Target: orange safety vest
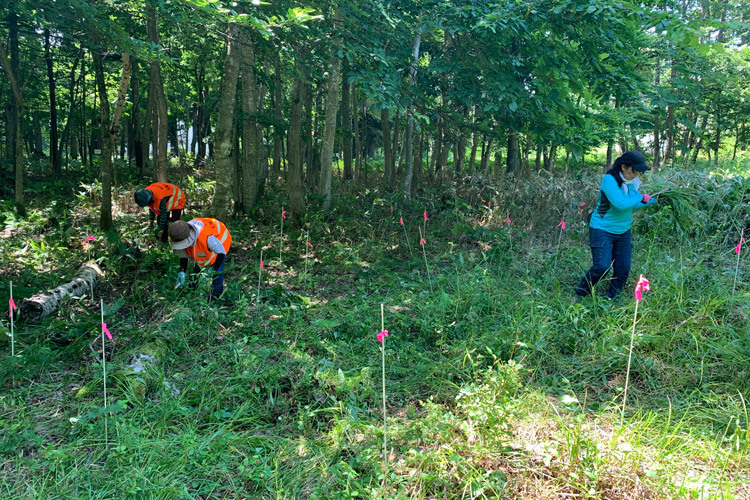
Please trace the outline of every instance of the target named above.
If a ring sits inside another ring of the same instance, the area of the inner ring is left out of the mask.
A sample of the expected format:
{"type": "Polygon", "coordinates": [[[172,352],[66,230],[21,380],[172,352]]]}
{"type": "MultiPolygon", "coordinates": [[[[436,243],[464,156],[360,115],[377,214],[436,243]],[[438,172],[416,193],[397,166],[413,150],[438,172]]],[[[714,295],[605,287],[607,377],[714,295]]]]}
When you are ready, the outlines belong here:
{"type": "Polygon", "coordinates": [[[202,222],[203,226],[194,245],[185,249],[188,255],[193,258],[198,265],[202,267],[213,264],[215,262],[217,254],[211,251],[208,247],[208,237],[212,235],[216,237],[222,245],[226,254],[229,251],[232,239],[231,235],[225,225],[216,219],[210,218],[196,218],[195,220],[202,222]]]}
{"type": "Polygon", "coordinates": [[[182,190],[175,185],[167,183],[154,183],[144,188],[153,192],[153,202],[148,206],[155,214],[160,215],[160,204],[162,199],[169,196],[170,198],[167,204],[167,211],[170,211],[184,208],[186,199],[182,190]]]}

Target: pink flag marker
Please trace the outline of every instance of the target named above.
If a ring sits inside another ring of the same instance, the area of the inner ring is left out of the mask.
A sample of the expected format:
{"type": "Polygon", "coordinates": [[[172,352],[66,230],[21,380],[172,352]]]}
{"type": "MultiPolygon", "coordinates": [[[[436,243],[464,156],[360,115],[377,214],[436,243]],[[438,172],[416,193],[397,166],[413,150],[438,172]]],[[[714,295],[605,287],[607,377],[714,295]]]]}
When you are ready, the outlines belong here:
{"type": "Polygon", "coordinates": [[[737,246],[736,245],[735,252],[736,254],[740,254],[742,246],[745,241],[745,237],[741,237],[741,239],[737,246]]]}
{"type": "Polygon", "coordinates": [[[393,212],[393,205],[391,205],[390,208],[391,212],[393,212]]]}
{"type": "Polygon", "coordinates": [[[469,203],[468,208],[471,210],[472,209],[472,205],[470,204],[469,203]]]}
{"type": "Polygon", "coordinates": [[[17,309],[17,307],[12,297],[9,300],[9,317],[12,317],[12,311],[17,309]]]}
{"type": "Polygon", "coordinates": [[[310,247],[311,248],[313,248],[313,245],[308,241],[306,241],[306,245],[310,247]]]}
{"type": "Polygon", "coordinates": [[[561,220],[561,221],[557,226],[564,230],[565,228],[565,224],[564,220],[561,220]]]}
{"type": "Polygon", "coordinates": [[[110,332],[107,327],[106,323],[102,322],[101,325],[102,328],[102,332],[106,334],[109,339],[109,340],[113,340],[112,334],[110,332]]]}
{"type": "Polygon", "coordinates": [[[288,218],[286,216],[287,211],[286,210],[282,210],[282,218],[284,219],[288,218]]]}
{"type": "Polygon", "coordinates": [[[510,224],[512,222],[510,218],[506,218],[502,221],[505,222],[506,222],[510,224]]]}
{"type": "Polygon", "coordinates": [[[581,202],[580,206],[582,207],[586,206],[586,203],[585,202],[581,202]]]}
{"type": "Polygon", "coordinates": [[[428,215],[427,217],[426,209],[423,214],[424,218],[424,220],[425,222],[429,220],[428,215]]]}
{"type": "Polygon", "coordinates": [[[260,264],[260,270],[263,271],[264,269],[264,263],[261,259],[260,264]]]}
{"type": "Polygon", "coordinates": [[[383,330],[377,334],[377,338],[380,343],[382,343],[384,342],[384,338],[389,336],[389,334],[388,330],[383,330]]]}
{"type": "Polygon", "coordinates": [[[421,246],[425,244],[426,244],[426,240],[422,237],[420,239],[420,244],[419,242],[420,246],[421,246]]]}
{"type": "Polygon", "coordinates": [[[87,238],[86,236],[85,242],[92,241],[96,241],[96,238],[92,236],[88,236],[87,238]]]}
{"type": "Polygon", "coordinates": [[[491,208],[491,201],[488,201],[487,203],[487,207],[490,208],[491,208]]]}
{"type": "Polygon", "coordinates": [[[635,297],[636,301],[642,301],[642,291],[650,291],[650,284],[648,280],[641,275],[636,285],[634,292],[635,297]]]}
{"type": "Polygon", "coordinates": [[[402,225],[404,225],[403,219],[404,218],[400,217],[400,225],[404,226],[402,225]]]}

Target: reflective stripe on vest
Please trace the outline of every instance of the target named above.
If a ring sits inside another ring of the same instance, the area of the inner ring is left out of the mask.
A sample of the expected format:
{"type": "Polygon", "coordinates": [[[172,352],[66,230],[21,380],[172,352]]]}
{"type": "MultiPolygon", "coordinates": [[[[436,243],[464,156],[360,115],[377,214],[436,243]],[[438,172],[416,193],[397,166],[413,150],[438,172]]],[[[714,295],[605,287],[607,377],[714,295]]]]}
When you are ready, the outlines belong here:
{"type": "Polygon", "coordinates": [[[161,200],[168,197],[167,207],[166,210],[170,211],[184,208],[185,202],[185,197],[183,192],[178,186],[167,183],[153,183],[145,188],[152,192],[154,196],[153,202],[149,206],[156,214],[160,214],[160,208],[161,200]]]}

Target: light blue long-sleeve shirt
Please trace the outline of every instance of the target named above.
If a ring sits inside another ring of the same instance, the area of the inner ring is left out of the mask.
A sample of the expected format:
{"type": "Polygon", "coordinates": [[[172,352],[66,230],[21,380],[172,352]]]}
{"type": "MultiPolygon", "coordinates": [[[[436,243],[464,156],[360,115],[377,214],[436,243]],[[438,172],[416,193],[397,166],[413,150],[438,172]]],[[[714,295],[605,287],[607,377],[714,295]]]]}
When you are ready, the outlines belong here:
{"type": "Polygon", "coordinates": [[[632,222],[632,210],[656,204],[655,198],[647,203],[642,203],[642,195],[638,190],[636,183],[618,186],[616,179],[611,174],[605,174],[601,181],[598,203],[590,221],[590,227],[606,231],[615,234],[623,234],[630,229],[632,222]]]}

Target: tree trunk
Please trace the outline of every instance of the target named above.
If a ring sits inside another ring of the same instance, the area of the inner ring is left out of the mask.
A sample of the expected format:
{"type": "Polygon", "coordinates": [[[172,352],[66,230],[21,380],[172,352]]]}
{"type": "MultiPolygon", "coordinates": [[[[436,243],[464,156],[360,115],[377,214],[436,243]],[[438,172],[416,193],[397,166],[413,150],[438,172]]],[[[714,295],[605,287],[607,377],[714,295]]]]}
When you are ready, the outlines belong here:
{"type": "MultiPolygon", "coordinates": [[[[328,80],[328,92],[326,100],[325,119],[325,125],[321,150],[321,173],[319,185],[319,194],[324,196],[324,209],[329,210],[331,203],[332,164],[334,149],[336,126],[336,121],[338,110],[339,98],[338,94],[340,83],[340,74],[341,60],[337,55],[338,49],[340,44],[337,41],[334,45],[331,57],[331,70],[328,80]]],[[[336,19],[340,21],[341,16],[337,12],[336,19]]]]}
{"type": "MultiPolygon", "coordinates": [[[[412,102],[409,106],[406,117],[406,169],[404,183],[404,190],[408,201],[411,201],[413,170],[413,156],[414,143],[413,139],[414,131],[414,103],[412,102]]],[[[410,86],[414,87],[416,83],[417,70],[419,65],[419,56],[421,40],[421,33],[419,30],[414,38],[412,56],[412,60],[410,68],[410,86]]],[[[421,161],[421,151],[420,153],[420,163],[421,161]]]]}
{"type": "Polygon", "coordinates": [[[50,50],[50,34],[49,29],[44,29],[45,43],[45,58],[46,62],[49,92],[50,120],[50,142],[49,146],[50,154],[50,162],[53,173],[58,173],[60,169],[60,159],[58,153],[58,128],[57,117],[55,79],[53,67],[53,62],[50,50]]]}
{"type": "MultiPolygon", "coordinates": [[[[287,176],[287,186],[290,203],[291,221],[292,227],[300,227],[305,214],[305,201],[303,185],[302,141],[303,101],[304,103],[306,85],[298,75],[293,80],[293,86],[287,140],[288,145],[287,160],[288,169],[287,176]]],[[[298,54],[299,59],[304,59],[304,54],[298,54]]],[[[297,66],[301,66],[300,61],[297,66]]]]}
{"type": "Polygon", "coordinates": [[[515,130],[510,130],[508,134],[506,165],[506,171],[516,176],[519,174],[519,145],[518,132],[515,130]]]}
{"type": "MultiPolygon", "coordinates": [[[[456,178],[460,177],[463,166],[465,156],[465,152],[467,141],[467,136],[466,129],[462,127],[456,147],[456,150],[454,154],[454,169],[456,178]]],[[[465,106],[463,116],[465,123],[469,113],[468,107],[465,106]]]]}
{"type": "Polygon", "coordinates": [[[481,171],[485,176],[488,172],[490,155],[493,143],[493,137],[489,137],[486,141],[487,142],[483,145],[480,172],[481,171]]]}
{"type": "Polygon", "coordinates": [[[14,138],[13,149],[15,161],[15,202],[18,210],[23,212],[24,195],[23,191],[24,187],[23,152],[23,113],[24,103],[21,89],[16,75],[13,70],[13,64],[8,59],[4,46],[0,43],[0,61],[10,81],[14,99],[14,108],[17,116],[13,122],[14,128],[14,138]]]}
{"type": "Polygon", "coordinates": [[[97,50],[91,51],[94,65],[96,83],[99,99],[99,117],[101,136],[101,172],[102,194],[100,213],[100,228],[105,231],[109,231],[112,227],[112,166],[111,147],[112,143],[110,129],[110,109],[101,55],[97,50]]]}
{"type": "Polygon", "coordinates": [[[702,135],[704,135],[708,118],[708,114],[704,114],[701,120],[701,125],[700,123],[699,131],[701,132],[701,136],[699,136],[694,149],[691,161],[691,163],[695,163],[699,154],[703,141],[702,135]]]}
{"type": "Polygon", "coordinates": [[[273,94],[274,116],[275,120],[273,128],[274,132],[274,143],[273,160],[271,172],[271,176],[273,181],[277,180],[281,174],[281,168],[282,148],[284,137],[284,133],[282,125],[283,117],[283,99],[280,60],[278,55],[274,61],[274,83],[273,94]]]}
{"type": "Polygon", "coordinates": [[[353,123],[353,143],[354,151],[355,175],[356,181],[361,181],[362,177],[362,149],[359,122],[359,113],[356,86],[351,84],[352,119],[353,123]]]}
{"type": "Polygon", "coordinates": [[[240,46],[238,38],[239,29],[236,23],[228,22],[227,30],[226,51],[224,69],[222,76],[214,143],[216,149],[215,153],[216,187],[212,204],[215,217],[221,220],[226,220],[231,213],[232,179],[232,134],[234,111],[235,109],[240,58],[240,46]]]}
{"type": "MultiPolygon", "coordinates": [[[[352,139],[351,94],[350,85],[348,79],[348,71],[345,70],[342,78],[341,111],[341,130],[343,149],[343,178],[346,180],[353,178],[352,158],[353,138],[352,139]]],[[[349,68],[345,60],[345,68],[349,68]]]]}
{"type": "Polygon", "coordinates": [[[241,43],[242,114],[242,206],[237,208],[247,213],[256,206],[260,173],[260,151],[262,147],[261,138],[258,137],[257,123],[258,107],[258,83],[255,68],[255,48],[250,27],[242,27],[240,31],[241,43]]]}
{"type": "MultiPolygon", "coordinates": [[[[167,182],[168,152],[168,126],[167,105],[161,73],[159,60],[155,60],[150,63],[150,68],[151,72],[150,76],[152,88],[154,93],[155,109],[155,119],[153,127],[156,135],[154,154],[156,177],[159,182],[167,182]]],[[[160,43],[158,29],[157,14],[154,6],[150,4],[146,7],[147,21],[147,41],[158,45],[160,43]]]]}
{"type": "Polygon", "coordinates": [[[141,105],[140,84],[138,70],[138,58],[132,58],[132,73],[131,84],[132,106],[131,118],[132,128],[132,153],[133,157],[135,160],[136,168],[139,172],[144,173],[143,134],[143,120],[141,112],[141,105]]]}
{"type": "Polygon", "coordinates": [[[389,119],[390,121],[390,114],[388,108],[381,109],[381,128],[383,136],[384,169],[384,182],[388,191],[390,191],[394,175],[393,174],[391,165],[392,155],[392,142],[389,119]]]}

